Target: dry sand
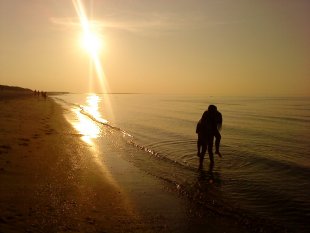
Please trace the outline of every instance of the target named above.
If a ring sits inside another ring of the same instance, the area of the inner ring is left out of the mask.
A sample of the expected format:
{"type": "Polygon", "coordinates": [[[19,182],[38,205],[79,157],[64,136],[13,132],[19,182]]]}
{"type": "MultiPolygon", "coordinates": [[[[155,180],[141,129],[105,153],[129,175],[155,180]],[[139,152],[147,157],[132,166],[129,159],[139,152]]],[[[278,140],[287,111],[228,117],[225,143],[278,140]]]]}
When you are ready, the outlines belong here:
{"type": "Polygon", "coordinates": [[[81,135],[63,118],[63,109],[50,98],[45,99],[37,96],[23,94],[5,95],[0,93],[0,220],[0,232],[247,232],[244,228],[234,221],[208,213],[201,214],[194,205],[177,194],[166,191],[161,182],[144,173],[129,163],[116,156],[108,156],[118,152],[108,147],[100,153],[107,156],[105,166],[99,163],[94,150],[90,145],[81,140],[81,135]]]}

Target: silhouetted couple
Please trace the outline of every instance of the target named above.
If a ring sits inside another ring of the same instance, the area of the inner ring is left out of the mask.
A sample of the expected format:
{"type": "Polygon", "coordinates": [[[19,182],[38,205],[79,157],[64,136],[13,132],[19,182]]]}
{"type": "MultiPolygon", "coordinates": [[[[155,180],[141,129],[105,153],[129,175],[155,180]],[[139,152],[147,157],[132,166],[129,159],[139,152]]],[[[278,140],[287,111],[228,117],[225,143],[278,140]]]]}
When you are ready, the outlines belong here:
{"type": "Polygon", "coordinates": [[[198,152],[197,154],[199,158],[199,167],[202,168],[204,157],[207,150],[209,155],[210,161],[210,165],[213,166],[214,162],[213,151],[213,147],[214,139],[215,137],[215,154],[218,154],[221,158],[221,154],[219,150],[221,137],[220,130],[222,126],[222,115],[217,109],[216,105],[209,105],[208,110],[204,112],[196,127],[196,132],[198,135],[197,146],[198,152]]]}

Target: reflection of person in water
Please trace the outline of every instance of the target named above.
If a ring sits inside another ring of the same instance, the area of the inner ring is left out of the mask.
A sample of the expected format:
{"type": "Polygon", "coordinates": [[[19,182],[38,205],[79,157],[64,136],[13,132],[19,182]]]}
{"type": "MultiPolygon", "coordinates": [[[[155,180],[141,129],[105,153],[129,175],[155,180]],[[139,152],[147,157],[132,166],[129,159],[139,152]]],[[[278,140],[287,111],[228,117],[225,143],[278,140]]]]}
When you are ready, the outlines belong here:
{"type": "Polygon", "coordinates": [[[210,162],[213,166],[214,162],[213,153],[213,148],[214,136],[215,138],[215,148],[216,146],[215,153],[218,154],[221,158],[221,154],[219,150],[220,146],[221,135],[219,131],[221,129],[222,123],[222,115],[218,110],[217,112],[217,107],[214,105],[209,105],[208,110],[204,112],[196,127],[196,133],[198,134],[197,147],[198,152],[197,154],[200,159],[200,167],[202,167],[204,157],[207,150],[209,155],[210,161],[210,162]]]}

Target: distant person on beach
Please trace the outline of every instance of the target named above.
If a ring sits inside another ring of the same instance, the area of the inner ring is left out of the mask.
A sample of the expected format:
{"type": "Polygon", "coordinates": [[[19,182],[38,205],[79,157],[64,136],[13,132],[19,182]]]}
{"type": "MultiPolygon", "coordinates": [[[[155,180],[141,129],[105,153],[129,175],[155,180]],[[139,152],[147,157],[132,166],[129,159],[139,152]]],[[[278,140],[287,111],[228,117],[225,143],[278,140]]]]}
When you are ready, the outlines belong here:
{"type": "Polygon", "coordinates": [[[221,158],[221,154],[219,149],[220,147],[221,135],[219,131],[221,130],[222,124],[222,114],[218,111],[216,106],[214,105],[209,105],[208,110],[204,112],[201,118],[197,124],[196,131],[198,135],[197,146],[197,150],[198,150],[197,154],[200,159],[199,161],[200,163],[200,167],[202,167],[203,161],[205,155],[207,150],[209,155],[211,165],[212,164],[214,164],[213,152],[213,148],[214,136],[215,138],[215,154],[218,154],[221,158]]]}

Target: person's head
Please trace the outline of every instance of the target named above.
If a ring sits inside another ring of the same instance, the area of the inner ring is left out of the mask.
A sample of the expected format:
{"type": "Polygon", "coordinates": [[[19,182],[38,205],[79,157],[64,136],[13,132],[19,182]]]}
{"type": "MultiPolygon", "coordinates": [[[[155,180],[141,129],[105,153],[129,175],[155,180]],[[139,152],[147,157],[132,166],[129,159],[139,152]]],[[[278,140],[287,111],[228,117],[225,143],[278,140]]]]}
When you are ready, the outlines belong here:
{"type": "Polygon", "coordinates": [[[212,112],[216,112],[217,111],[217,107],[214,105],[209,105],[208,110],[208,111],[212,112]]]}

